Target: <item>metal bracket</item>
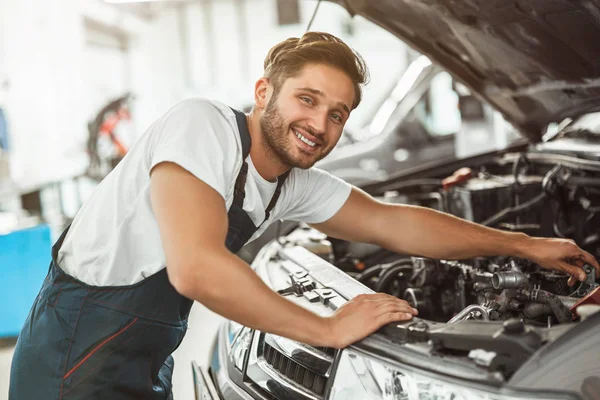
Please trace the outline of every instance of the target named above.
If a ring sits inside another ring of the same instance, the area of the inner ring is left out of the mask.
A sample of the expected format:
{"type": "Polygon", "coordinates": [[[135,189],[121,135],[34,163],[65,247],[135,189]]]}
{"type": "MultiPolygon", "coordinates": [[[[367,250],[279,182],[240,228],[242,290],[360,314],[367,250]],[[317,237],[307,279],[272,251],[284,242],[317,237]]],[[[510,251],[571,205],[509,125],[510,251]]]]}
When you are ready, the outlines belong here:
{"type": "Polygon", "coordinates": [[[577,289],[570,296],[577,296],[582,297],[588,294],[597,287],[600,286],[600,284],[596,282],[595,269],[590,264],[585,264],[583,267],[584,272],[586,273],[586,277],[585,281],[581,282],[577,289]]]}

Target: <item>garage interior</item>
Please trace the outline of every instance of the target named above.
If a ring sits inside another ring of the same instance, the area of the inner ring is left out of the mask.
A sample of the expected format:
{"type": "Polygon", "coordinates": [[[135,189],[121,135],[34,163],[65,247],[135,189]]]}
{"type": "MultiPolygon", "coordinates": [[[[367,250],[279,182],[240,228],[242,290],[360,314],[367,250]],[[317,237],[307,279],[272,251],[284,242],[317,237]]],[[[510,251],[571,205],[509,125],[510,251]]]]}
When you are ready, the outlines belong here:
{"type": "MultiPolygon", "coordinates": [[[[263,75],[263,59],[273,44],[290,37],[299,37],[308,30],[334,33],[362,55],[370,71],[370,81],[363,91],[363,101],[348,120],[337,148],[319,167],[387,202],[424,205],[493,227],[536,234],[535,229],[546,229],[557,237],[571,238],[578,234],[558,208],[528,214],[522,211],[551,197],[571,212],[577,204],[580,220],[593,221],[600,209],[590,196],[576,197],[582,187],[597,195],[600,154],[597,144],[565,150],[552,142],[574,120],[562,117],[548,124],[541,140],[533,145],[537,156],[524,155],[529,146],[522,127],[488,104],[451,71],[415,49],[414,33],[406,42],[362,15],[352,16],[340,3],[361,7],[361,1],[266,0],[0,0],[0,281],[5,285],[0,295],[4,308],[0,313],[0,400],[8,399],[11,362],[18,336],[47,273],[52,246],[102,182],[153,123],[175,105],[189,98],[210,98],[247,113],[253,108],[255,81],[263,75]],[[499,169],[490,168],[480,156],[508,149],[499,169]],[[416,170],[442,161],[449,162],[432,178],[416,170]],[[542,160],[546,151],[569,168],[567,172],[542,160]],[[416,186],[438,188],[412,197],[402,190],[416,186]],[[559,200],[553,179],[571,190],[559,200]],[[578,177],[578,163],[567,157],[582,158],[586,171],[578,177]]],[[[192,363],[208,370],[216,336],[226,320],[196,301],[190,315],[187,336],[174,354],[173,394],[177,399],[192,399],[197,395],[192,363]]],[[[306,247],[323,258],[333,258],[335,246],[358,252],[359,256],[337,259],[334,265],[371,288],[425,303],[422,292],[405,287],[392,279],[407,266],[383,255],[375,275],[364,270],[362,257],[373,249],[355,243],[347,247],[320,236],[306,241],[306,247]],[[398,267],[387,279],[381,269],[398,267]]],[[[562,90],[560,100],[594,106],[593,122],[598,129],[598,98],[589,94],[598,88],[598,77],[583,77],[581,82],[555,79],[550,69],[540,82],[519,90],[511,79],[525,81],[538,70],[526,69],[516,77],[501,74],[500,68],[485,76],[472,69],[465,75],[505,82],[507,87],[480,85],[481,93],[500,97],[521,96],[562,90]]],[[[277,236],[297,233],[297,226],[283,220],[269,228],[264,236],[237,253],[244,261],[251,262],[261,248],[277,236]]],[[[473,307],[437,315],[427,303],[432,319],[492,319],[496,310],[473,307]]],[[[514,109],[539,111],[539,104],[559,107],[560,102],[550,97],[538,103],[526,97],[514,102],[514,109]]],[[[529,279],[517,273],[495,276],[494,289],[512,288],[508,279],[529,279]]],[[[581,298],[600,285],[591,277],[572,293],[581,298]]],[[[585,232],[585,246],[600,246],[600,234],[573,223],[585,232]]],[[[597,140],[598,131],[577,128],[577,139],[597,140]]],[[[411,268],[432,269],[432,262],[412,260],[411,268]]],[[[547,303],[545,309],[548,329],[556,322],[547,303]]],[[[517,1],[514,8],[527,15],[535,13],[517,1]]],[[[469,28],[480,27],[473,16],[463,22],[469,28]]],[[[459,264],[441,260],[436,267],[453,268],[459,264]]],[[[461,55],[436,42],[436,46],[459,59],[461,55]]],[[[588,55],[600,48],[586,39],[588,55]]],[[[529,44],[538,45],[533,27],[529,44]]],[[[474,265],[489,268],[485,261],[475,260],[474,265]]],[[[600,379],[589,384],[600,389],[600,379]]]]}

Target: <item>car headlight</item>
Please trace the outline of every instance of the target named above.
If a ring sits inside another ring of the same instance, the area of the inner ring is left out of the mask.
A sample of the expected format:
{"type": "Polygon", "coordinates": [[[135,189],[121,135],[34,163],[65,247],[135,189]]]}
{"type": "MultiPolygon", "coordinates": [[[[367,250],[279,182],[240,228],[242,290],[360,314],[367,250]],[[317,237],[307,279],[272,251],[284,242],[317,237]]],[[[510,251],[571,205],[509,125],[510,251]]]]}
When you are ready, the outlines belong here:
{"type": "Polygon", "coordinates": [[[247,352],[249,351],[253,336],[253,330],[233,321],[229,321],[228,332],[228,343],[230,346],[230,356],[236,368],[242,371],[247,352]]]}
{"type": "Polygon", "coordinates": [[[228,344],[230,348],[239,334],[243,327],[244,326],[234,321],[231,320],[227,322],[227,334],[228,344]]]}
{"type": "Polygon", "coordinates": [[[519,392],[480,386],[475,383],[460,381],[454,381],[442,375],[428,375],[424,372],[380,361],[346,348],[342,353],[331,391],[330,399],[335,400],[426,400],[489,400],[562,399],[578,399],[566,393],[549,394],[545,393],[519,392]]]}

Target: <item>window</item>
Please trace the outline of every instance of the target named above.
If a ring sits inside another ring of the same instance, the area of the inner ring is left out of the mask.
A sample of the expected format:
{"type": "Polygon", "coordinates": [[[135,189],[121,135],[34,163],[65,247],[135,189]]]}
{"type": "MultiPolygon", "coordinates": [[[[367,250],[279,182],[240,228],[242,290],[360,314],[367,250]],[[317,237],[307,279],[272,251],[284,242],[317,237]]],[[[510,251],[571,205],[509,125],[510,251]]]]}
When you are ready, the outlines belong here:
{"type": "Polygon", "coordinates": [[[431,136],[445,136],[457,133],[461,127],[461,113],[459,107],[459,97],[454,89],[452,76],[446,72],[439,72],[432,80],[429,89],[423,97],[415,107],[414,111],[416,116],[431,136]]]}

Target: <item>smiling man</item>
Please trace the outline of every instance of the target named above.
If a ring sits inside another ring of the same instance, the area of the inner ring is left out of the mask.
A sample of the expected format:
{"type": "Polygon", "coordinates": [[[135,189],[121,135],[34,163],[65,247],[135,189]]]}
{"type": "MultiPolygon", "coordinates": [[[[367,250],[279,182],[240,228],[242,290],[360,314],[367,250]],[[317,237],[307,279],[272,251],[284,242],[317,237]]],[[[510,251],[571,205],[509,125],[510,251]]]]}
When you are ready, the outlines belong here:
{"type": "Polygon", "coordinates": [[[568,240],[533,238],[486,228],[429,209],[380,203],[356,188],[312,166],[333,149],[352,110],[358,106],[367,71],[363,60],[344,43],[330,34],[312,32],[277,44],[266,57],[264,76],[255,83],[255,106],[248,116],[215,101],[194,99],[181,102],[151,126],[112,173],[102,183],[53,248],[50,271],[19,338],[11,371],[10,399],[163,399],[171,397],[172,354],[185,335],[190,308],[194,299],[227,318],[247,326],[317,346],[345,347],[391,322],[408,320],[418,313],[404,301],[384,294],[363,295],[350,301],[330,317],[317,316],[271,291],[235,253],[277,219],[304,221],[333,236],[350,240],[374,243],[398,252],[446,259],[505,254],[529,258],[545,267],[570,273],[573,279],[584,279],[582,265],[587,262],[600,269],[595,259],[568,240]]]}

